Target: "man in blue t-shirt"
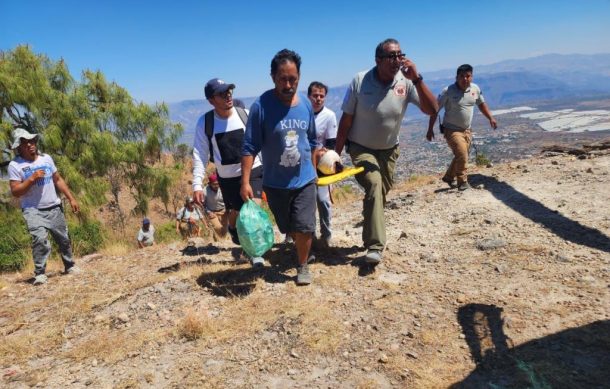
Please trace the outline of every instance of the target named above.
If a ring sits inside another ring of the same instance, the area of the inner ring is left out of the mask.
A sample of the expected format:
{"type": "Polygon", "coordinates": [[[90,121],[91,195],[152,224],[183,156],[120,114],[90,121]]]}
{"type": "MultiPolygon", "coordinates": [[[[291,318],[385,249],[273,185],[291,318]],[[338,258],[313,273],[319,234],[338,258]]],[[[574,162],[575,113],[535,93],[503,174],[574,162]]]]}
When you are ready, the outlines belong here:
{"type": "Polygon", "coordinates": [[[315,120],[311,104],[307,98],[296,93],[300,76],[301,57],[293,51],[285,49],[277,53],[271,63],[271,75],[276,88],[267,91],[260,96],[251,107],[244,140],[242,159],[242,178],[241,195],[244,201],[253,197],[253,191],[249,183],[250,175],[255,156],[262,151],[263,163],[263,188],[280,231],[291,236],[295,242],[298,258],[297,285],[306,285],[311,283],[312,278],[307,262],[316,225],[315,219],[316,199],[316,180],[317,176],[315,168],[316,154],[320,146],[316,139],[315,120]]]}

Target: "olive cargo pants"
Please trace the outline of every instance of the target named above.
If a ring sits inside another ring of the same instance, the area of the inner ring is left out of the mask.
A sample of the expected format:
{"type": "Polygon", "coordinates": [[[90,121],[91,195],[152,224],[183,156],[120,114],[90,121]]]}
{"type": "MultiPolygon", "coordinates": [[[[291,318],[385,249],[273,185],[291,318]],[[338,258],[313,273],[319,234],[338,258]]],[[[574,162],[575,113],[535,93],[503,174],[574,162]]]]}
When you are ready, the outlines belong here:
{"type": "Polygon", "coordinates": [[[398,145],[390,149],[380,150],[369,149],[351,141],[348,150],[354,166],[361,166],[365,168],[364,172],[356,175],[357,182],[362,186],[365,191],[365,195],[363,201],[363,215],[364,219],[362,235],[363,242],[365,247],[370,250],[377,250],[382,251],[386,244],[386,236],[384,212],[384,207],[386,200],[386,196],[392,187],[394,182],[394,171],[396,162],[399,156],[399,149],[398,145]]]}

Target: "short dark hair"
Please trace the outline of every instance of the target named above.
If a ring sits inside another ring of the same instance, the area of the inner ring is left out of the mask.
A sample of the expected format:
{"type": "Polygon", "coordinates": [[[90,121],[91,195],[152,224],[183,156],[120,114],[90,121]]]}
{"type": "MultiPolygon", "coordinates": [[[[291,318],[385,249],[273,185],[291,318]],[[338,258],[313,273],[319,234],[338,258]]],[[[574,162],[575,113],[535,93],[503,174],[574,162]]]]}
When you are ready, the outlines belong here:
{"type": "Polygon", "coordinates": [[[297,53],[291,50],[287,49],[283,49],[276,53],[274,57],[271,62],[271,75],[275,75],[280,65],[281,65],[287,62],[292,62],[296,65],[297,71],[300,75],[301,57],[297,53]]]}
{"type": "Polygon", "coordinates": [[[326,95],[328,92],[328,87],[324,84],[322,82],[314,81],[312,82],[311,82],[308,88],[308,96],[310,96],[312,92],[313,88],[317,88],[324,89],[326,95]]]}
{"type": "Polygon", "coordinates": [[[457,69],[456,75],[459,75],[463,73],[470,72],[472,73],[473,71],[473,67],[470,65],[468,64],[464,64],[460,66],[457,69]]]}
{"type": "Polygon", "coordinates": [[[399,43],[396,39],[392,38],[388,38],[378,44],[375,51],[375,57],[378,58],[382,58],[384,54],[384,46],[387,44],[399,44],[399,43]]]}

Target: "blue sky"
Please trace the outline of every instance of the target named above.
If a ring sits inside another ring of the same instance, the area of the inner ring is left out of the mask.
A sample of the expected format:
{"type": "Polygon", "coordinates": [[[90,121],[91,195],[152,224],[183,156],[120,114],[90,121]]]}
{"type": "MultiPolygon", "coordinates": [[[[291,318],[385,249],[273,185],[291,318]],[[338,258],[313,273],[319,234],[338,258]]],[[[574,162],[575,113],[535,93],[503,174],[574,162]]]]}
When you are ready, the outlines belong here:
{"type": "Polygon", "coordinates": [[[29,44],[35,52],[45,54],[54,59],[64,58],[77,79],[83,69],[99,69],[110,79],[125,87],[136,99],[151,103],[157,101],[171,102],[202,98],[203,86],[208,79],[218,76],[237,85],[236,96],[255,96],[272,87],[269,72],[270,60],[279,49],[288,48],[297,51],[303,58],[300,90],[315,78],[332,86],[347,84],[355,73],[375,65],[373,55],[376,44],[389,36],[398,39],[404,52],[416,63],[420,72],[454,68],[461,63],[488,64],[506,59],[524,58],[549,53],[610,53],[610,0],[567,1],[563,0],[465,1],[361,1],[238,1],[135,1],[0,0],[0,50],[10,50],[19,44],[29,44]]]}

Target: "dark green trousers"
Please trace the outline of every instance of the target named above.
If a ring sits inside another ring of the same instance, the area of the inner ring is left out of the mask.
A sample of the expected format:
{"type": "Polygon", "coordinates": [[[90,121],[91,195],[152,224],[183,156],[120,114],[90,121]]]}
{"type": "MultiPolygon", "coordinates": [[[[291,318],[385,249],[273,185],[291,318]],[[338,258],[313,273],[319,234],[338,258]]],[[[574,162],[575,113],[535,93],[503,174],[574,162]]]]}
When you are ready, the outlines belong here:
{"type": "Polygon", "coordinates": [[[350,143],[348,151],[355,166],[363,166],[365,171],[355,176],[357,181],[365,191],[365,195],[363,201],[363,215],[364,219],[362,235],[363,242],[365,247],[370,250],[384,250],[386,243],[386,237],[384,211],[384,207],[387,194],[393,186],[395,165],[399,155],[399,149],[398,145],[390,149],[380,150],[373,150],[352,142],[350,143]]]}

